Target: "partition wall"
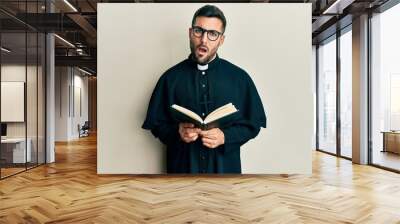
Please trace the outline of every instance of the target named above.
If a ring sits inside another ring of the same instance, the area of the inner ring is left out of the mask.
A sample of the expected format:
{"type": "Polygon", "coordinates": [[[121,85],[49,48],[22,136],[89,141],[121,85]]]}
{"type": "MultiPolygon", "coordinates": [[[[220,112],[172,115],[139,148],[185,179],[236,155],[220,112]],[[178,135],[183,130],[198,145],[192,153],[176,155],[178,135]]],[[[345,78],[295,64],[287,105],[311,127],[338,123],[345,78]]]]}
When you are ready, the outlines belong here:
{"type": "MultiPolygon", "coordinates": [[[[30,13],[41,13],[45,12],[44,1],[22,1],[18,2],[17,6],[20,10],[17,14],[9,12],[0,7],[0,45],[1,49],[0,60],[0,84],[1,102],[0,109],[1,133],[0,156],[0,177],[1,179],[24,171],[45,163],[46,159],[45,146],[45,138],[46,134],[45,127],[45,115],[46,63],[46,42],[45,33],[30,26],[26,22],[30,13]]],[[[7,3],[7,1],[1,1],[0,6],[7,3]]]]}

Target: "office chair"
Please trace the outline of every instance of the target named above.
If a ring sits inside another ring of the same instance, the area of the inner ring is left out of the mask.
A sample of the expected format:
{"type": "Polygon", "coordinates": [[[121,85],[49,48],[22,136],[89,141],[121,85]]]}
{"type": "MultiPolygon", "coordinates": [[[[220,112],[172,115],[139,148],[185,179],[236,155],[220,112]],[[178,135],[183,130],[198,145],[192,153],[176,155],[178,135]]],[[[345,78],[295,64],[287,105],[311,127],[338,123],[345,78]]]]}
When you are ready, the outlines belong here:
{"type": "Polygon", "coordinates": [[[79,125],[78,124],[79,132],[79,138],[82,137],[86,137],[90,134],[88,133],[90,128],[89,121],[85,121],[85,122],[79,129],[79,125]]]}

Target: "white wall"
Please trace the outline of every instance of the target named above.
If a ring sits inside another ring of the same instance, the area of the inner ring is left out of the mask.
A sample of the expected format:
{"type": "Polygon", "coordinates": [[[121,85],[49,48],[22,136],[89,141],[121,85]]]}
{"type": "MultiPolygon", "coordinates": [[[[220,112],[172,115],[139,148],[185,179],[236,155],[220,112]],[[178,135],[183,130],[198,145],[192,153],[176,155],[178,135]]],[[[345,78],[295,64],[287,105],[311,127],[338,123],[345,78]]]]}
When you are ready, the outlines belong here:
{"type": "Polygon", "coordinates": [[[2,107],[1,114],[1,122],[24,122],[25,120],[24,114],[25,92],[25,82],[5,82],[1,81],[1,109],[2,107]]]}
{"type": "Polygon", "coordinates": [[[316,56],[317,50],[315,45],[313,45],[312,48],[312,55],[311,64],[312,78],[311,76],[312,84],[310,84],[314,87],[313,90],[313,128],[314,126],[312,141],[313,149],[316,149],[316,119],[316,105],[317,107],[316,98],[316,94],[317,96],[316,89],[316,74],[317,76],[316,69],[316,63],[317,65],[316,56]]]}
{"type": "MultiPolygon", "coordinates": [[[[13,117],[12,121],[19,121],[17,122],[13,122],[9,123],[7,130],[8,129],[12,129],[19,124],[24,123],[25,117],[24,119],[25,109],[25,89],[24,85],[26,84],[25,76],[26,72],[25,69],[27,69],[29,74],[31,74],[29,71],[36,70],[36,67],[29,66],[26,68],[25,65],[10,64],[8,65],[2,65],[1,72],[2,76],[1,79],[2,83],[2,87],[7,89],[2,89],[2,94],[8,94],[4,90],[8,89],[4,86],[8,82],[14,82],[19,83],[16,85],[20,85],[23,83],[22,89],[19,89],[19,92],[14,94],[14,96],[7,96],[2,95],[0,99],[12,99],[17,100],[15,94],[19,95],[17,105],[14,105],[13,108],[7,106],[7,104],[3,104],[6,102],[1,102],[2,107],[1,114],[2,115],[1,120],[4,121],[8,121],[2,116],[13,117]]],[[[25,136],[25,130],[20,131],[21,136],[25,136]]],[[[14,86],[10,88],[16,88],[14,86]]],[[[11,101],[7,103],[12,103],[11,101]]]]}
{"type": "Polygon", "coordinates": [[[84,122],[88,120],[88,80],[87,76],[83,76],[84,74],[75,68],[69,67],[56,67],[55,88],[55,141],[67,141],[79,138],[77,124],[83,125],[84,122]],[[79,109],[76,105],[81,105],[82,113],[79,113],[79,109]]]}
{"type": "MultiPolygon", "coordinates": [[[[19,82],[26,82],[26,74],[27,74],[30,86],[35,86],[36,82],[32,76],[36,77],[36,66],[28,66],[17,64],[7,64],[1,66],[1,81],[10,82],[16,81],[19,82]]],[[[34,101],[34,104],[28,105],[27,118],[29,123],[28,126],[28,138],[34,132],[36,136],[36,121],[37,117],[36,113],[36,88],[27,88],[28,93],[27,94],[28,97],[27,102],[29,104],[34,101]]],[[[25,131],[26,122],[7,122],[7,137],[25,137],[25,131]]]]}
{"type": "Polygon", "coordinates": [[[69,114],[68,113],[68,109],[69,105],[68,100],[69,100],[68,89],[69,82],[68,67],[56,67],[55,70],[55,141],[68,141],[68,122],[67,124],[69,114]]]}
{"type": "Polygon", "coordinates": [[[77,128],[78,124],[83,125],[85,121],[88,121],[88,78],[87,76],[83,76],[83,73],[78,70],[75,69],[74,74],[74,84],[73,82],[74,90],[74,103],[73,101],[74,106],[72,110],[75,111],[71,114],[73,115],[71,122],[72,122],[72,127],[71,134],[73,138],[77,138],[79,137],[79,133],[77,128]]]}
{"type": "MultiPolygon", "coordinates": [[[[98,4],[98,163],[98,173],[103,174],[130,173],[157,173],[164,172],[165,157],[162,145],[147,131],[140,129],[145,116],[150,95],[159,77],[166,69],[187,58],[190,52],[189,48],[188,31],[194,12],[205,4],[146,4],[98,4]]],[[[311,64],[311,4],[236,4],[215,4],[223,10],[227,19],[227,26],[225,44],[220,48],[219,55],[245,69],[251,76],[257,87],[267,113],[267,129],[262,130],[257,138],[247,143],[241,150],[243,173],[311,173],[311,159],[313,131],[313,93],[311,64]]]]}

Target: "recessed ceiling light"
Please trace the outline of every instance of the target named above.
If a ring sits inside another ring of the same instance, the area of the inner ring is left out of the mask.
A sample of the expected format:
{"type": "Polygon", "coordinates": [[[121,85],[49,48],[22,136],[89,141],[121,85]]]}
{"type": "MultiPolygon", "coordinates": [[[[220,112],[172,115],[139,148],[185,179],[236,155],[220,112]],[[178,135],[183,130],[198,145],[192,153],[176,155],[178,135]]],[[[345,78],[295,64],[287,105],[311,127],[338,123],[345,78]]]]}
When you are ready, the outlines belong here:
{"type": "Polygon", "coordinates": [[[73,48],[75,48],[75,45],[74,45],[70,42],[60,36],[56,34],[53,35],[65,43],[73,48]]]}
{"type": "Polygon", "coordinates": [[[10,53],[12,51],[4,47],[1,47],[1,51],[3,51],[7,53],[10,53]]]}
{"type": "Polygon", "coordinates": [[[78,12],[78,10],[69,2],[67,1],[69,0],[64,0],[64,1],[73,11],[78,12]]]}
{"type": "Polygon", "coordinates": [[[344,9],[350,5],[350,4],[354,2],[354,0],[335,0],[328,8],[324,10],[322,14],[342,14],[344,9]]]}
{"type": "Polygon", "coordinates": [[[89,75],[92,76],[93,74],[89,72],[78,67],[78,71],[79,70],[84,73],[89,75]]]}

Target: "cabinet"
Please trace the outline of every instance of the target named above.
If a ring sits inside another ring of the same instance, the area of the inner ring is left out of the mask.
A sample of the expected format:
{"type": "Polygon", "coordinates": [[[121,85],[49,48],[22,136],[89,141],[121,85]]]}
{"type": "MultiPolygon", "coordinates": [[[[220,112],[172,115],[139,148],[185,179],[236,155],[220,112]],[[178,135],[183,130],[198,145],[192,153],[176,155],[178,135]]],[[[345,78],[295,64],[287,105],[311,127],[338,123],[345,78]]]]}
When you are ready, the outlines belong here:
{"type": "Polygon", "coordinates": [[[19,164],[27,162],[31,162],[31,156],[32,158],[31,149],[31,145],[32,143],[30,138],[27,139],[27,146],[25,151],[25,138],[8,138],[6,139],[1,139],[1,159],[7,164],[19,164]]]}
{"type": "Polygon", "coordinates": [[[388,132],[382,132],[383,134],[383,152],[390,152],[400,154],[400,132],[397,132],[392,131],[388,132]]]}

